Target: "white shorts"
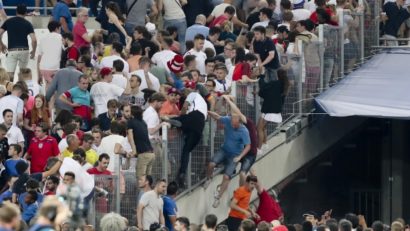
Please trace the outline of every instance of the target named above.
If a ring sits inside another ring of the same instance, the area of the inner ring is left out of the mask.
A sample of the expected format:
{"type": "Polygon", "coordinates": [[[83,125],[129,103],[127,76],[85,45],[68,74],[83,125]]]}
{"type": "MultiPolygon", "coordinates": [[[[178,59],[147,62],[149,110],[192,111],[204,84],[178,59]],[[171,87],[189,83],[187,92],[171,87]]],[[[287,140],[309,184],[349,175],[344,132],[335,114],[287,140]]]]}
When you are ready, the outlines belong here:
{"type": "Polygon", "coordinates": [[[268,114],[262,113],[261,116],[264,120],[269,122],[280,123],[282,122],[282,118],[281,113],[266,113],[268,114]]]}
{"type": "Polygon", "coordinates": [[[15,72],[17,65],[18,64],[20,68],[26,68],[28,64],[29,58],[29,50],[25,50],[19,51],[15,50],[17,51],[9,51],[7,55],[5,63],[7,72],[15,72]]]}

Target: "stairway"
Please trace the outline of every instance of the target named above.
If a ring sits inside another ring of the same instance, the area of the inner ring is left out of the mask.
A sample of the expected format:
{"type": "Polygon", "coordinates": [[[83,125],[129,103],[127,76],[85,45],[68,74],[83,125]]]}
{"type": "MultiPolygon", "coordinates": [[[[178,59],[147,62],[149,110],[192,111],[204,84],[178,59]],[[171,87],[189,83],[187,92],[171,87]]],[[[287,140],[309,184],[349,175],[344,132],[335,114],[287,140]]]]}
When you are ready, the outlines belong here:
{"type": "MultiPolygon", "coordinates": [[[[337,118],[333,117],[325,117],[312,123],[308,117],[304,117],[289,125],[283,130],[268,140],[268,152],[258,157],[253,167],[255,170],[258,178],[265,188],[271,188],[279,183],[317,157],[327,149],[340,140],[360,125],[367,119],[358,117],[337,118]]],[[[222,182],[222,175],[215,176],[206,191],[201,185],[177,197],[178,215],[188,217],[192,223],[198,224],[202,224],[206,215],[212,213],[222,220],[222,218],[226,218],[229,211],[229,203],[234,191],[238,186],[239,178],[237,174],[232,180],[228,189],[221,199],[220,206],[216,209],[211,206],[214,200],[214,193],[218,184],[222,182]]],[[[252,196],[252,200],[257,198],[255,191],[252,196]]]]}

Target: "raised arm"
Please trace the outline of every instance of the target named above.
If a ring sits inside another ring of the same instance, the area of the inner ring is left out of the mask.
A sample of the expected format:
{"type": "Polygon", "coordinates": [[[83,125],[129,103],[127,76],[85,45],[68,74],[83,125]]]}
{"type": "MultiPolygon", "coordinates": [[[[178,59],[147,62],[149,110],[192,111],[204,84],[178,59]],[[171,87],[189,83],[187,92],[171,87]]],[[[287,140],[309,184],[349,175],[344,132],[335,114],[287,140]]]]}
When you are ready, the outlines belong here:
{"type": "Polygon", "coordinates": [[[210,116],[215,120],[220,120],[221,116],[217,113],[216,112],[208,111],[208,115],[210,116]]]}
{"type": "Polygon", "coordinates": [[[242,122],[246,124],[247,123],[247,119],[245,115],[244,115],[233,101],[232,96],[228,95],[223,95],[222,97],[224,98],[229,105],[231,109],[231,113],[233,114],[237,114],[239,115],[242,122]]]}

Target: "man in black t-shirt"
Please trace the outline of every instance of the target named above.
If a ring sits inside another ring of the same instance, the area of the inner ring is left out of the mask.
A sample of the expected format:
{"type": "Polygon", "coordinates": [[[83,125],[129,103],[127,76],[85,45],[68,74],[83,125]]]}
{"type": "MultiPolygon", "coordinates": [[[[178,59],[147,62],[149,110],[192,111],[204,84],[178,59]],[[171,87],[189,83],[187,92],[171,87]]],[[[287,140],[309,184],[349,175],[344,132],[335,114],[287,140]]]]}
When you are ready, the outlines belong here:
{"type": "Polygon", "coordinates": [[[17,65],[18,64],[20,68],[26,68],[30,57],[30,59],[33,59],[36,51],[37,43],[36,38],[32,24],[24,18],[27,12],[27,7],[23,4],[18,4],[16,10],[18,16],[7,19],[3,24],[0,29],[0,51],[6,54],[6,69],[9,74],[11,82],[13,82],[14,73],[17,65]],[[8,48],[2,41],[2,36],[7,30],[8,36],[8,48]],[[30,36],[32,45],[32,50],[29,54],[28,36],[30,36]]]}
{"type": "Polygon", "coordinates": [[[147,125],[143,119],[143,111],[140,107],[136,106],[131,106],[131,113],[134,119],[129,120],[127,124],[127,134],[132,150],[133,154],[138,156],[138,159],[136,168],[137,178],[138,178],[144,175],[150,175],[155,157],[154,150],[152,146],[149,138],[148,129],[147,125]]]}
{"type": "Polygon", "coordinates": [[[5,161],[8,157],[8,151],[9,147],[8,140],[6,137],[7,130],[8,130],[6,126],[4,124],[0,124],[0,159],[1,161],[5,161]]]}
{"type": "Polygon", "coordinates": [[[394,2],[387,2],[387,3],[383,5],[383,10],[386,14],[383,18],[387,15],[387,19],[385,22],[385,33],[384,37],[387,39],[391,39],[386,41],[387,46],[397,46],[399,45],[397,40],[396,40],[399,29],[403,22],[405,22],[409,17],[410,19],[410,14],[409,10],[404,7],[404,0],[397,0],[394,2]]]}
{"type": "Polygon", "coordinates": [[[264,67],[265,71],[265,77],[267,82],[278,79],[276,71],[280,66],[279,59],[277,53],[276,48],[272,40],[266,37],[266,29],[262,26],[258,26],[253,29],[254,33],[254,40],[252,44],[253,50],[255,54],[259,57],[259,65],[264,67]]]}

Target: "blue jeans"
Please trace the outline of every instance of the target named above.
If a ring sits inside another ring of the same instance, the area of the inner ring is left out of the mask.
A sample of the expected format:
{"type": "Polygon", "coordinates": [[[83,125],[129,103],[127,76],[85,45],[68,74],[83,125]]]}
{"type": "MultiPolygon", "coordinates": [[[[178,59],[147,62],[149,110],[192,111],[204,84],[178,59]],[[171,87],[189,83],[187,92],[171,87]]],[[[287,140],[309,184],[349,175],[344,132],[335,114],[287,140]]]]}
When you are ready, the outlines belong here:
{"type": "Polygon", "coordinates": [[[256,159],[256,155],[255,155],[252,153],[248,153],[247,155],[242,158],[240,162],[241,162],[241,167],[240,171],[243,172],[248,173],[254,163],[256,159]]]}
{"type": "Polygon", "coordinates": [[[163,26],[165,29],[171,26],[173,26],[177,28],[178,37],[178,41],[180,44],[180,51],[182,54],[185,53],[185,36],[187,28],[187,26],[186,19],[184,18],[180,19],[174,19],[168,20],[164,19],[164,23],[163,26]]]}
{"type": "Polygon", "coordinates": [[[230,177],[231,178],[234,176],[236,168],[236,164],[234,161],[234,159],[236,156],[228,154],[221,148],[214,156],[211,161],[213,163],[216,165],[222,164],[224,165],[224,169],[223,174],[230,177]]]}

